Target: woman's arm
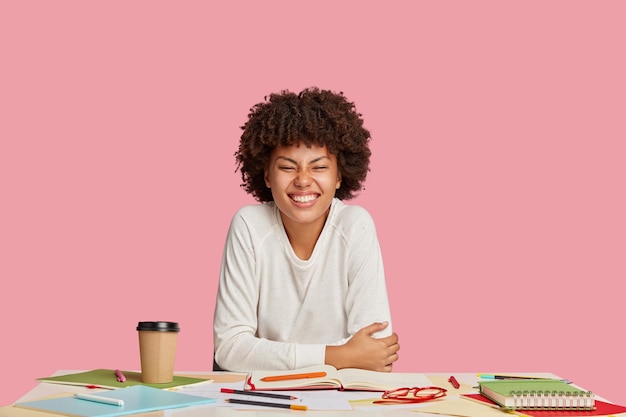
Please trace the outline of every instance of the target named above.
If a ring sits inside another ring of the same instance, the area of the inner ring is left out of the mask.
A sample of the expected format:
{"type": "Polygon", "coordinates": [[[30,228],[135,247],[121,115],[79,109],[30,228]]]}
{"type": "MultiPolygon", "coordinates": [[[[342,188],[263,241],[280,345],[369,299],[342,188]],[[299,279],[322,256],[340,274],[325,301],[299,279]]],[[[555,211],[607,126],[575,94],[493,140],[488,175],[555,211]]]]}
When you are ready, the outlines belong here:
{"type": "Polygon", "coordinates": [[[357,368],[385,372],[391,372],[393,363],[398,359],[398,352],[400,348],[398,341],[398,337],[394,332],[392,335],[382,338],[374,338],[373,334],[381,331],[387,327],[390,323],[374,323],[357,332],[349,341],[342,345],[336,346],[327,346],[325,352],[325,363],[333,366],[338,369],[345,368],[357,368]]]}

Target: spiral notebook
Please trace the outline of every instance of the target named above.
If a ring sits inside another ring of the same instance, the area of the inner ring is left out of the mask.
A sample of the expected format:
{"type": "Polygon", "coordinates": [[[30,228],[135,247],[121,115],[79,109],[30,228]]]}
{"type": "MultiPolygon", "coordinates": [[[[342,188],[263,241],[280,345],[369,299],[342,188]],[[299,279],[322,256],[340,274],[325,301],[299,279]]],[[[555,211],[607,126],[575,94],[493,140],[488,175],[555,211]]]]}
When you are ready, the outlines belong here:
{"type": "Polygon", "coordinates": [[[534,380],[499,380],[479,382],[479,390],[481,394],[495,402],[503,408],[511,410],[595,410],[595,397],[593,393],[576,387],[559,380],[534,380]]]}

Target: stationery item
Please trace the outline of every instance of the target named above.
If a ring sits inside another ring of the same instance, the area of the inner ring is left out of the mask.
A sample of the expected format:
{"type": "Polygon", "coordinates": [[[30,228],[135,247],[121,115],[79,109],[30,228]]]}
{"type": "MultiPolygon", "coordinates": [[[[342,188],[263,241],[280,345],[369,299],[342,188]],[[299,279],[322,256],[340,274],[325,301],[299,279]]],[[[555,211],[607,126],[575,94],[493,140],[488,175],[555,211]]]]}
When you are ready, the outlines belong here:
{"type": "Polygon", "coordinates": [[[325,372],[312,372],[308,373],[288,374],[269,376],[261,378],[262,381],[266,382],[283,381],[300,379],[313,378],[319,378],[324,377],[328,374],[325,372]]]}
{"type": "Polygon", "coordinates": [[[116,369],[115,372],[116,377],[118,382],[122,382],[122,383],[126,381],[126,379],[123,373],[118,369],[116,369]]]}
{"type": "MultiPolygon", "coordinates": [[[[626,413],[626,406],[609,403],[595,399],[595,410],[561,410],[557,411],[553,410],[524,410],[522,414],[532,417],[579,417],[588,416],[586,417],[602,416],[617,415],[622,413],[626,413]]],[[[479,393],[467,393],[460,396],[463,400],[469,400],[492,408],[501,409],[499,405],[483,395],[479,393]]]]}
{"type": "Polygon", "coordinates": [[[140,372],[123,371],[125,378],[125,382],[119,382],[114,371],[110,369],[96,369],[94,370],[64,375],[38,378],[37,381],[70,385],[78,385],[90,388],[100,388],[111,389],[129,387],[127,386],[142,385],[151,386],[157,388],[172,388],[180,386],[209,382],[213,381],[206,378],[198,378],[183,376],[174,376],[172,382],[164,384],[147,384],[142,382],[140,372]]]}
{"type": "MultiPolygon", "coordinates": [[[[433,415],[433,417],[438,417],[442,415],[449,416],[472,417],[529,417],[528,415],[519,413],[506,412],[499,408],[493,408],[482,405],[480,403],[467,401],[459,398],[451,398],[444,401],[434,401],[423,405],[412,411],[419,411],[419,415],[433,415]]],[[[560,415],[551,417],[562,417],[560,415]]]]}
{"type": "Polygon", "coordinates": [[[248,374],[244,388],[247,391],[256,391],[318,389],[360,390],[369,391],[387,391],[402,387],[413,386],[423,386],[428,385],[428,380],[412,374],[391,373],[349,368],[337,369],[329,365],[317,365],[309,367],[286,371],[274,371],[254,370],[248,374]],[[294,375],[298,376],[303,374],[320,373],[327,375],[310,378],[301,378],[293,379],[294,375]],[[266,381],[265,378],[283,376],[278,380],[266,381]]]}
{"type": "Polygon", "coordinates": [[[92,401],[85,401],[74,396],[15,403],[15,406],[27,409],[54,413],[78,417],[113,417],[145,412],[212,403],[217,399],[185,394],[139,385],[100,393],[99,397],[124,401],[122,406],[118,406],[92,401]]]}
{"type": "MultiPolygon", "coordinates": [[[[476,376],[483,379],[501,379],[505,380],[512,379],[524,379],[539,380],[543,380],[547,379],[552,381],[554,378],[543,377],[529,376],[513,375],[501,374],[488,374],[480,373],[476,376]]],[[[567,383],[571,383],[571,381],[564,379],[557,379],[567,383]]]]}
{"type": "Polygon", "coordinates": [[[543,409],[550,410],[591,410],[595,408],[595,397],[593,393],[575,387],[560,380],[540,379],[529,380],[525,379],[516,379],[514,380],[501,380],[479,381],[479,388],[480,393],[497,403],[503,408],[511,410],[543,409]]]}
{"type": "Polygon", "coordinates": [[[172,382],[174,374],[174,368],[178,336],[180,329],[178,323],[162,321],[152,321],[148,322],[139,322],[136,329],[138,331],[141,366],[142,382],[147,383],[156,383],[160,384],[172,382]]]}
{"type": "Polygon", "coordinates": [[[304,405],[291,404],[283,403],[273,403],[260,401],[256,401],[235,399],[227,399],[224,401],[235,404],[250,405],[268,407],[281,408],[306,411],[308,407],[304,405]]]}
{"type": "Polygon", "coordinates": [[[77,393],[75,396],[76,398],[88,401],[92,401],[100,403],[118,406],[123,406],[124,402],[123,400],[111,398],[88,394],[77,393]]]}
{"type": "Polygon", "coordinates": [[[432,386],[427,387],[408,387],[400,388],[390,391],[385,391],[382,395],[380,400],[375,400],[373,404],[400,404],[419,403],[438,399],[446,396],[447,390],[443,388],[432,386]]]}
{"type": "Polygon", "coordinates": [[[239,390],[227,388],[221,388],[220,392],[226,393],[257,396],[262,397],[291,400],[298,399],[295,396],[264,392],[256,391],[249,391],[239,390]]]}
{"type": "Polygon", "coordinates": [[[460,384],[459,383],[454,376],[450,376],[448,380],[452,386],[456,389],[458,389],[460,388],[460,384]]]}

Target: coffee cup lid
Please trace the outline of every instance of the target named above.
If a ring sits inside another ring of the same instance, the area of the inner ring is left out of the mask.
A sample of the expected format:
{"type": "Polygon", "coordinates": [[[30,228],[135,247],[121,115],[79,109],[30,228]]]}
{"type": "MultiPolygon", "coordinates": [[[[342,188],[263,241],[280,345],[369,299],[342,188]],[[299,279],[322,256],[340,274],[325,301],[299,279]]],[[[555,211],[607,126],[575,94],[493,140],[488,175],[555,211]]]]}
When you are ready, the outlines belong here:
{"type": "Polygon", "coordinates": [[[138,322],[138,326],[137,326],[136,330],[141,331],[152,331],[175,332],[180,332],[179,324],[175,322],[157,321],[146,321],[142,322],[138,322]]]}

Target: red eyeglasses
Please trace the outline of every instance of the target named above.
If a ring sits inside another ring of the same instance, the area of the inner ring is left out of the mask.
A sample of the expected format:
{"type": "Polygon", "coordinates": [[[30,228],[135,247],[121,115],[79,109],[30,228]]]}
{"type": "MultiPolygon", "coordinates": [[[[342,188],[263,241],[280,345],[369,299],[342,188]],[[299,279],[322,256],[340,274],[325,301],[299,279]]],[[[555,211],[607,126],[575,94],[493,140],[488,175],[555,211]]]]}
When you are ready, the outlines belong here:
{"type": "Polygon", "coordinates": [[[445,396],[447,391],[446,389],[438,387],[431,386],[429,387],[422,387],[400,388],[389,391],[385,391],[382,395],[382,399],[374,401],[375,404],[391,404],[414,403],[419,403],[440,398],[445,396]]]}

